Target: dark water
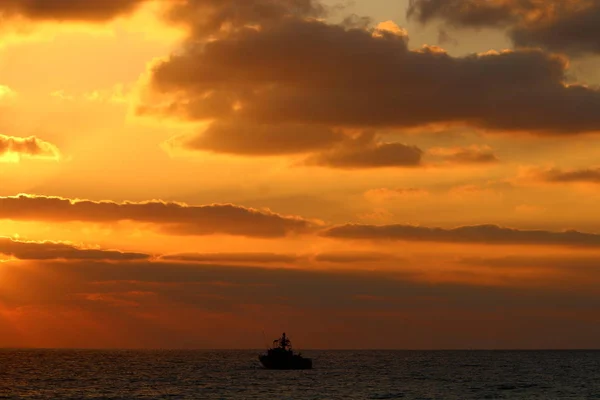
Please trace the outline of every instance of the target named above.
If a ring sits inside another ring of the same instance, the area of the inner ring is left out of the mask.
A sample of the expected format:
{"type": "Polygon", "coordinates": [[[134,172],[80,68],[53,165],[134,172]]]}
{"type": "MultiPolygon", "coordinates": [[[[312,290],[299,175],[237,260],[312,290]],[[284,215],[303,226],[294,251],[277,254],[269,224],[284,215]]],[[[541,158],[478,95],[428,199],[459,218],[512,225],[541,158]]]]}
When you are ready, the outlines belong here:
{"type": "Polygon", "coordinates": [[[305,355],[313,357],[315,369],[307,371],[271,371],[260,369],[257,363],[257,351],[129,351],[43,350],[0,350],[0,398],[29,399],[346,399],[600,399],[600,351],[526,351],[520,352],[498,351],[393,351],[306,351],[305,355]]]}

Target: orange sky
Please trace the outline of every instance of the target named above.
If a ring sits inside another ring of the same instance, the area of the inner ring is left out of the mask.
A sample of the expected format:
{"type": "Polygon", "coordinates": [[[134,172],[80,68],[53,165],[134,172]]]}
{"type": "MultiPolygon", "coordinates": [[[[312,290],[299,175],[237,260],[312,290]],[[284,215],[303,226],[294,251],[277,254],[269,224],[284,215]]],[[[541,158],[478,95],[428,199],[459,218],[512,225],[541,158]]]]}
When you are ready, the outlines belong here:
{"type": "Polygon", "coordinates": [[[341,8],[335,0],[89,0],[85,2],[7,0],[0,8],[0,119],[0,347],[256,348],[263,346],[262,331],[274,337],[284,330],[302,348],[595,348],[600,346],[600,208],[600,138],[600,57],[600,6],[588,1],[442,0],[360,0],[341,8]]]}

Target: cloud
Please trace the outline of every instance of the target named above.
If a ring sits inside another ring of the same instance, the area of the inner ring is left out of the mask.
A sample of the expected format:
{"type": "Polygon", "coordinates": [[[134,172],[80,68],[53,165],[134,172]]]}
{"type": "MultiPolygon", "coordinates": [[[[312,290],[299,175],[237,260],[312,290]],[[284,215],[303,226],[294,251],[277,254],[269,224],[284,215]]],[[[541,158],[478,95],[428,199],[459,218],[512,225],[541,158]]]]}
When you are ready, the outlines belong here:
{"type": "Polygon", "coordinates": [[[198,150],[211,151],[216,153],[237,154],[252,156],[262,156],[304,153],[330,147],[336,143],[344,140],[346,136],[341,132],[322,126],[315,126],[307,124],[245,124],[240,121],[234,122],[217,121],[211,124],[204,132],[191,136],[180,136],[171,140],[170,145],[190,150],[198,150]]]}
{"type": "Polygon", "coordinates": [[[460,259],[459,263],[464,265],[473,266],[483,266],[499,268],[528,268],[555,269],[567,272],[574,272],[578,269],[588,270],[598,270],[600,266],[600,257],[588,256],[555,256],[518,256],[496,257],[465,257],[460,259]]]}
{"type": "Polygon", "coordinates": [[[360,134],[357,138],[346,140],[329,150],[325,150],[310,157],[306,160],[306,164],[311,165],[315,165],[346,169],[367,168],[402,167],[412,167],[420,165],[423,151],[415,146],[411,146],[401,143],[391,143],[379,142],[372,133],[360,134]]]}
{"type": "Polygon", "coordinates": [[[373,262],[388,261],[397,259],[394,255],[385,253],[373,252],[369,252],[350,251],[346,252],[333,252],[317,254],[313,259],[318,262],[337,263],[354,263],[373,262]]]}
{"type": "Polygon", "coordinates": [[[586,233],[571,230],[560,232],[555,232],[540,230],[523,230],[507,228],[494,225],[487,225],[465,226],[452,229],[433,228],[405,225],[369,225],[349,224],[333,227],[326,230],[321,234],[327,237],[342,239],[379,240],[392,240],[455,243],[465,243],[499,245],[546,245],[584,247],[600,247],[600,234],[586,233]]]}
{"type": "Polygon", "coordinates": [[[44,159],[58,160],[60,157],[60,153],[57,147],[34,136],[24,138],[2,135],[0,133],[0,160],[5,159],[11,161],[13,160],[18,162],[21,158],[44,159]]]}
{"type": "Polygon", "coordinates": [[[20,17],[35,20],[62,21],[91,21],[98,22],[110,20],[118,16],[127,14],[132,12],[147,0],[74,0],[3,0],[0,3],[0,16],[7,17],[20,17]]]}
{"type": "Polygon", "coordinates": [[[214,121],[256,124],[308,124],[338,128],[378,129],[386,127],[412,127],[438,123],[467,125],[495,131],[532,132],[542,134],[572,134],[597,131],[600,127],[600,91],[581,85],[565,85],[568,62],[562,57],[537,50],[508,51],[453,57],[433,46],[414,51],[408,48],[406,36],[383,30],[352,29],[298,17],[292,13],[286,17],[270,20],[259,26],[229,30],[207,42],[202,37],[192,35],[182,49],[151,66],[148,88],[137,108],[138,113],[146,115],[165,115],[195,121],[214,121]]]}
{"type": "Polygon", "coordinates": [[[294,263],[298,260],[298,256],[290,254],[264,253],[189,253],[165,255],[160,257],[161,260],[170,261],[195,262],[202,263],[210,262],[211,263],[217,262],[234,263],[294,263]]]}
{"type": "Polygon", "coordinates": [[[532,1],[528,0],[522,1],[502,0],[412,0],[406,14],[408,18],[417,18],[420,22],[424,23],[436,18],[442,18],[447,19],[452,25],[477,27],[502,26],[515,22],[519,19],[518,11],[523,11],[523,7],[518,7],[521,5],[533,8],[532,1]]]}
{"type": "Polygon", "coordinates": [[[380,141],[373,132],[362,132],[357,135],[320,125],[302,124],[257,124],[236,122],[232,123],[218,121],[212,123],[206,130],[199,134],[178,136],[169,140],[167,144],[172,147],[190,150],[250,156],[268,156],[292,154],[308,154],[303,163],[307,165],[313,165],[343,169],[416,166],[420,164],[423,151],[416,147],[400,143],[387,143],[380,141]]]}
{"type": "Polygon", "coordinates": [[[453,26],[479,28],[489,27],[505,29],[515,44],[521,47],[542,47],[550,50],[576,54],[600,52],[600,2],[582,0],[436,0],[414,0],[408,10],[408,16],[416,18],[424,24],[435,19],[441,19],[453,26]]]}
{"type": "Polygon", "coordinates": [[[440,147],[432,148],[427,151],[427,154],[440,158],[446,162],[458,164],[482,164],[495,163],[499,161],[498,157],[494,153],[492,149],[488,146],[475,146],[465,147],[444,148],[440,147]]]}
{"type": "Polygon", "coordinates": [[[177,23],[188,25],[192,30],[194,37],[201,38],[243,29],[248,26],[269,25],[290,17],[298,18],[321,17],[325,15],[328,10],[319,1],[313,0],[231,0],[227,1],[217,0],[186,0],[173,5],[167,14],[167,19],[177,23]]]}
{"type": "MultiPolygon", "coordinates": [[[[304,164],[347,169],[420,166],[424,153],[417,147],[402,143],[386,143],[379,134],[380,130],[430,126],[435,124],[468,126],[489,131],[547,135],[570,135],[600,131],[600,90],[582,85],[567,85],[568,60],[564,57],[532,49],[474,54],[462,57],[452,57],[439,47],[425,46],[417,51],[409,49],[407,32],[389,20],[370,29],[370,24],[345,22],[335,25],[316,18],[327,14],[327,8],[308,0],[256,0],[221,2],[210,0],[189,1],[174,5],[166,18],[189,27],[189,36],[181,48],[166,58],[152,63],[145,87],[140,93],[136,110],[139,115],[175,118],[205,124],[205,131],[173,138],[169,145],[187,149],[248,156],[307,154],[304,164]]],[[[499,161],[491,149],[471,147],[453,150],[445,155],[446,161],[461,164],[493,163],[499,161]]],[[[506,13],[508,8],[503,6],[493,12],[506,13]]]]}
{"type": "Polygon", "coordinates": [[[449,44],[456,46],[458,45],[458,41],[448,34],[446,30],[442,29],[439,29],[438,34],[438,44],[443,45],[448,43],[449,44]]]}
{"type": "Polygon", "coordinates": [[[108,201],[98,202],[87,200],[74,200],[58,197],[23,195],[0,197],[0,219],[55,222],[78,221],[98,222],[102,223],[127,220],[136,222],[156,224],[162,231],[177,235],[201,235],[222,234],[261,237],[281,237],[290,234],[307,232],[316,227],[313,223],[298,217],[284,216],[267,211],[262,211],[229,204],[218,204],[199,206],[192,206],[181,203],[165,202],[157,200],[136,203],[132,202],[117,203],[108,201]]]}
{"type": "Polygon", "coordinates": [[[4,237],[0,237],[0,254],[22,260],[85,260],[108,261],[125,261],[146,260],[151,257],[147,254],[117,251],[115,250],[109,250],[91,249],[79,247],[68,243],[45,241],[40,242],[32,241],[22,241],[4,237]]]}
{"type": "Polygon", "coordinates": [[[540,179],[547,182],[556,183],[593,183],[597,184],[600,183],[600,168],[591,168],[581,169],[563,170],[554,168],[543,171],[539,171],[537,174],[540,179]]]}
{"type": "Polygon", "coordinates": [[[308,348],[376,348],[382,346],[379,332],[384,330],[400,340],[403,346],[412,348],[519,347],[598,347],[597,310],[600,300],[597,294],[598,274],[583,270],[579,275],[555,281],[556,286],[539,285],[539,278],[512,286],[502,286],[421,281],[418,275],[402,272],[309,270],[282,268],[231,267],[224,265],[194,265],[147,261],[119,263],[88,261],[67,263],[46,261],[31,264],[30,269],[8,264],[3,267],[3,314],[11,316],[16,326],[27,326],[27,335],[19,332],[14,343],[23,346],[23,341],[33,337],[37,346],[118,347],[161,347],[225,348],[233,342],[244,348],[255,348],[261,331],[276,332],[282,324],[294,332],[295,344],[308,348]],[[539,332],[553,333],[549,337],[562,337],[559,345],[553,340],[541,343],[539,332]],[[325,332],[339,333],[332,342],[322,342],[325,332]],[[70,324],[64,324],[64,317],[56,319],[56,315],[69,316],[70,324]],[[340,333],[351,329],[352,337],[340,333]],[[590,283],[586,286],[577,285],[582,280],[590,283]],[[490,339],[490,330],[499,334],[490,339]],[[465,323],[453,324],[458,318],[465,323]],[[513,336],[515,329],[522,334],[513,336]]]}

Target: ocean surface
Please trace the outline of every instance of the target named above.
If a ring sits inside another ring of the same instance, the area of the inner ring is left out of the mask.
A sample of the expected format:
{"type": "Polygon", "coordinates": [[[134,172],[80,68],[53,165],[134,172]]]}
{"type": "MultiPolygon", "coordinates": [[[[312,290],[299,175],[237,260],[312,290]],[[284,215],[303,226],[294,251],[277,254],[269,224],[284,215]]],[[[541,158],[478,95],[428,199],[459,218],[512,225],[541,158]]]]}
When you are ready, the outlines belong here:
{"type": "Polygon", "coordinates": [[[600,351],[305,351],[304,355],[313,358],[314,369],[303,371],[271,371],[260,368],[257,359],[258,351],[136,351],[44,350],[0,350],[0,398],[19,399],[301,399],[600,399],[600,351]]]}

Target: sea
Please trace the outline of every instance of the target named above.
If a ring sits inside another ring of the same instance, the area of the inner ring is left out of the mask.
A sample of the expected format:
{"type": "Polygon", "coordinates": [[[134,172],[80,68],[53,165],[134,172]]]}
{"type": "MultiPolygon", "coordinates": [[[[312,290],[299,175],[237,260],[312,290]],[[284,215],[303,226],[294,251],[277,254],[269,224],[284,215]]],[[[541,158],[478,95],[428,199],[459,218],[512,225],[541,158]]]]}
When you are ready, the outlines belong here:
{"type": "Polygon", "coordinates": [[[257,359],[259,351],[125,350],[8,350],[0,350],[0,398],[5,399],[263,399],[268,400],[291,399],[512,399],[600,399],[600,351],[304,351],[302,355],[313,358],[313,369],[301,371],[275,371],[261,369],[257,359]]]}

